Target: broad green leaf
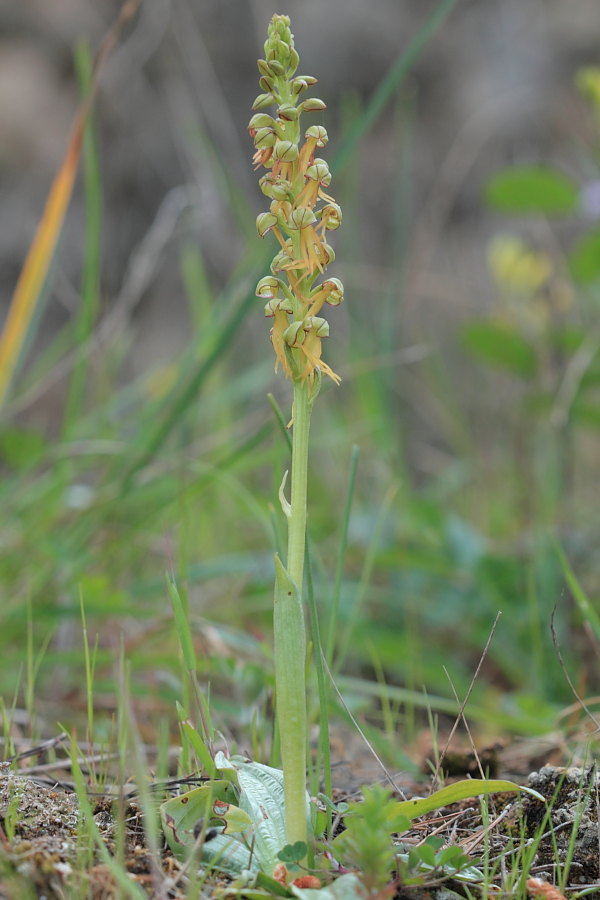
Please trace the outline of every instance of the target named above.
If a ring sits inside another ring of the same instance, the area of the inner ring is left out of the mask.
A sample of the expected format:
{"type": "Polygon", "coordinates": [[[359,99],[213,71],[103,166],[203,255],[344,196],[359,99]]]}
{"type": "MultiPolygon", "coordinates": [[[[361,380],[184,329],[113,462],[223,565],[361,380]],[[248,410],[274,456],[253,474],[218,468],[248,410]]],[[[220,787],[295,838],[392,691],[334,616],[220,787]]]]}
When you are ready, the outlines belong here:
{"type": "MultiPolygon", "coordinates": [[[[254,852],[260,869],[271,875],[278,862],[278,853],[287,844],[285,827],[284,808],[283,773],[279,770],[261,764],[248,761],[240,757],[226,758],[223,753],[216,753],[215,764],[220,771],[234,769],[240,789],[238,804],[240,808],[248,814],[253,823],[253,832],[254,852]]],[[[307,795],[307,816],[309,809],[309,800],[307,795]]]]}
{"type": "Polygon", "coordinates": [[[173,797],[162,803],[160,808],[161,818],[167,839],[171,847],[170,834],[177,845],[183,845],[192,846],[195,839],[193,835],[194,828],[199,821],[207,817],[213,818],[212,808],[216,800],[228,804],[237,802],[235,787],[227,780],[212,780],[207,784],[181,795],[173,797]]]}
{"type": "MultiPolygon", "coordinates": [[[[196,841],[194,829],[202,819],[208,818],[208,825],[211,829],[214,822],[223,822],[223,816],[214,816],[214,801],[220,801],[228,805],[237,798],[236,789],[229,780],[214,780],[205,785],[180,796],[171,798],[163,803],[160,808],[161,824],[168,844],[176,857],[185,859],[196,841]]],[[[219,824],[216,828],[217,834],[205,841],[202,850],[202,862],[237,876],[245,872],[258,872],[258,862],[251,854],[247,846],[239,839],[237,834],[232,835],[226,834],[223,826],[219,824]]],[[[237,808],[237,813],[232,813],[234,819],[242,811],[237,808]]]]}
{"type": "Polygon", "coordinates": [[[252,820],[248,814],[235,805],[220,800],[216,800],[213,805],[212,810],[213,815],[225,823],[223,830],[223,834],[242,834],[249,830],[253,824],[252,820]]]}
{"type": "Polygon", "coordinates": [[[580,238],[572,248],[568,258],[569,267],[573,278],[578,284],[591,284],[600,278],[600,228],[597,228],[580,238]]]}
{"type": "Polygon", "coordinates": [[[452,784],[440,790],[425,798],[415,798],[405,801],[399,801],[394,804],[394,815],[403,815],[411,819],[417,818],[433,810],[473,797],[501,792],[526,792],[545,803],[545,798],[533,789],[520,786],[510,781],[503,780],[469,779],[452,784]]]}
{"type": "Polygon", "coordinates": [[[534,376],[537,366],[536,354],[530,343],[513,327],[506,323],[487,321],[475,321],[466,324],[462,330],[462,336],[463,344],[473,357],[482,362],[504,369],[512,374],[525,379],[530,379],[534,376]]]}
{"type": "Polygon", "coordinates": [[[579,189],[569,178],[557,170],[548,167],[524,166],[504,169],[494,174],[487,183],[485,190],[485,196],[489,205],[498,210],[506,213],[558,215],[573,213],[578,207],[579,189]]]}

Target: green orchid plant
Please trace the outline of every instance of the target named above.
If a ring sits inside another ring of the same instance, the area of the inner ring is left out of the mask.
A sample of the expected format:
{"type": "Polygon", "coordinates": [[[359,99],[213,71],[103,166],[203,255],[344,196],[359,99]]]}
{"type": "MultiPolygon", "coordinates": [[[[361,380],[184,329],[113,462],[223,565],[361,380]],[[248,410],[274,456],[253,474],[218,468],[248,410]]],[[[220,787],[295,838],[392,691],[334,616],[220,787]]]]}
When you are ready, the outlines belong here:
{"type": "MultiPolygon", "coordinates": [[[[307,732],[306,691],[306,641],[303,595],[307,509],[307,481],[310,418],[324,375],[339,385],[340,379],[322,358],[322,340],[329,336],[329,324],[322,314],[325,305],[336,307],[345,299],[341,281],[324,273],[335,257],[327,236],[341,225],[342,212],[328,191],[332,178],[326,161],[315,155],[327,145],[328,135],[323,125],[301,126],[301,116],[324,110],[326,105],[316,97],[302,98],[316,82],[315,77],[296,74],[299,60],[287,15],[275,15],[269,25],[264,58],[258,61],[261,93],[255,100],[248,130],[255,144],[254,167],[266,169],[258,184],[271,205],[256,218],[259,237],[273,235],[280,246],[271,263],[271,273],[260,279],[255,294],[265,302],[264,315],[272,320],[271,335],[276,370],[280,367],[293,386],[291,492],[289,502],[284,493],[288,472],[284,475],[279,495],[288,526],[287,559],[275,558],[274,637],[275,682],[282,771],[241,757],[228,758],[220,751],[212,758],[187,721],[182,725],[209,774],[203,786],[165,801],[160,808],[163,829],[174,854],[185,857],[196,851],[202,864],[228,872],[243,886],[253,884],[280,894],[284,885],[298,897],[320,887],[320,879],[306,871],[309,860],[322,877],[334,859],[339,889],[350,897],[364,897],[369,867],[362,866],[359,843],[375,826],[382,855],[391,865],[400,852],[394,849],[391,835],[408,827],[412,819],[446,803],[494,791],[521,790],[508,781],[467,781],[420,801],[376,800],[377,822],[370,820],[369,804],[348,808],[348,838],[328,844],[329,864],[314,854],[315,837],[323,832],[327,818],[310,800],[306,790],[307,732]],[[366,878],[351,872],[339,873],[358,858],[366,878]]],[[[372,884],[386,883],[385,871],[372,884]]]]}
{"type": "Polygon", "coordinates": [[[327,241],[328,233],[338,228],[342,218],[341,210],[327,190],[332,178],[326,161],[314,155],[328,143],[326,128],[313,124],[303,130],[301,116],[326,109],[322,99],[302,97],[316,82],[315,77],[296,75],[299,60],[287,16],[274,16],[268,31],[264,59],[258,60],[262,93],[256,99],[248,128],[255,144],[254,164],[267,170],[259,181],[260,188],[271,201],[269,210],[257,216],[257,230],[261,237],[272,232],[280,246],[271,264],[271,274],[258,281],[256,295],[266,300],[265,316],[272,319],[271,338],[277,363],[293,384],[291,494],[289,504],[283,493],[287,472],[279,494],[288,524],[288,542],[286,566],[277,556],[274,613],[274,647],[277,711],[284,781],[286,834],[289,843],[307,842],[306,793],[306,694],[305,673],[306,639],[302,599],[307,511],[307,480],[310,416],[324,374],[337,383],[341,380],[321,358],[323,338],[329,336],[329,324],[321,314],[324,305],[338,306],[344,298],[341,281],[323,275],[335,255],[327,241]],[[275,118],[263,110],[276,106],[275,118]]]}

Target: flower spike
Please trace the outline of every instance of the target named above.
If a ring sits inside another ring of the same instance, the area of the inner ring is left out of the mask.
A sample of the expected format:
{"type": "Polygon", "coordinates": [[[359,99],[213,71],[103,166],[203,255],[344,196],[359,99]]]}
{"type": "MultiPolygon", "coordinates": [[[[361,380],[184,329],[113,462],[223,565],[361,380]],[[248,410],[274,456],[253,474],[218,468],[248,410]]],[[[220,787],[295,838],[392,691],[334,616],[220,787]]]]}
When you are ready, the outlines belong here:
{"type": "Polygon", "coordinates": [[[338,384],[339,378],[321,358],[321,342],[329,333],[329,324],[319,315],[324,304],[337,307],[343,300],[343,288],[338,279],[326,278],[317,288],[313,288],[314,281],[336,257],[325,236],[341,225],[342,213],[333,196],[327,193],[332,177],[326,161],[314,155],[328,144],[327,129],[317,124],[301,127],[301,117],[326,110],[325,102],[315,96],[300,98],[318,82],[312,75],[296,75],[299,60],[287,15],[274,15],[270,23],[263,58],[258,61],[261,93],[254,102],[248,129],[254,143],[254,166],[268,170],[259,180],[261,191],[271,200],[270,209],[257,217],[257,229],[261,238],[272,232],[281,246],[270,266],[272,274],[260,280],[256,290],[257,296],[267,301],[264,314],[273,320],[271,338],[276,357],[276,368],[280,363],[286,375],[296,381],[315,383],[324,373],[338,384]]]}

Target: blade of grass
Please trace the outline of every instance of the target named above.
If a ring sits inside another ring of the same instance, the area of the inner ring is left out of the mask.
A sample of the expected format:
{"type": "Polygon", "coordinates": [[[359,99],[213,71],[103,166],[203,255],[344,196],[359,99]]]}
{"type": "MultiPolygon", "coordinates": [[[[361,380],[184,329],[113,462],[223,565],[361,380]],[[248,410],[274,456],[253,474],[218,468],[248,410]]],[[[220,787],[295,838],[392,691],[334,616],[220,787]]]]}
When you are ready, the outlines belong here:
{"type": "MultiPolygon", "coordinates": [[[[91,336],[99,304],[102,207],[100,166],[93,116],[91,111],[85,124],[83,143],[83,172],[85,203],[85,228],[84,263],[81,290],[81,305],[75,323],[75,336],[76,355],[69,386],[63,425],[63,436],[71,434],[81,412],[86,378],[86,367],[90,357],[85,351],[85,343],[91,336]]],[[[77,48],[75,56],[76,67],[83,96],[89,95],[92,89],[92,62],[88,48],[81,43],[77,48]]]]}
{"type": "Polygon", "coordinates": [[[336,674],[340,671],[348,652],[352,634],[356,625],[373,569],[382,532],[398,489],[396,485],[392,485],[388,489],[384,498],[373,529],[372,537],[369,543],[363,565],[359,583],[349,614],[347,624],[339,644],[338,654],[335,660],[334,670],[336,674]]]}
{"type": "Polygon", "coordinates": [[[100,857],[111,873],[122,892],[123,897],[133,898],[133,900],[141,900],[145,895],[141,889],[131,881],[129,874],[122,868],[109,852],[96,823],[91,805],[88,796],[79,760],[79,752],[75,740],[72,738],[71,751],[71,761],[74,785],[84,821],[89,828],[100,857]]]}
{"type": "Polygon", "coordinates": [[[341,590],[348,539],[348,533],[352,503],[354,494],[359,456],[359,447],[354,445],[351,452],[350,469],[344,509],[341,521],[340,539],[336,564],[336,569],[327,636],[326,659],[331,666],[334,651],[336,631],[336,624],[338,619],[341,590]]]}
{"type": "Polygon", "coordinates": [[[564,577],[582,616],[592,629],[597,640],[600,641],[600,618],[580,584],[562,548],[558,542],[555,542],[555,551],[560,563],[564,577]]]}

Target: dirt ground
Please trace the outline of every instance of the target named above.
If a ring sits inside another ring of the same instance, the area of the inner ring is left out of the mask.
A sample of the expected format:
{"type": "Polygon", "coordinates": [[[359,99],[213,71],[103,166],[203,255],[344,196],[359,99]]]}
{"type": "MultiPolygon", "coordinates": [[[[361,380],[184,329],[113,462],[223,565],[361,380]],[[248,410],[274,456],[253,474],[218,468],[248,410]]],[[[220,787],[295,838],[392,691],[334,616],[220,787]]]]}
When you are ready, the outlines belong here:
{"type": "MultiPolygon", "coordinates": [[[[530,841],[542,826],[543,835],[528,875],[549,886],[555,881],[557,857],[562,866],[570,858],[570,888],[580,890],[597,884],[600,891],[598,807],[600,779],[594,767],[556,766],[566,751],[560,738],[551,735],[544,739],[509,742],[474,751],[458,747],[447,754],[448,779],[480,774],[482,764],[491,777],[509,778],[533,788],[547,798],[547,806],[529,795],[518,801],[513,794],[498,795],[490,801],[490,822],[484,826],[478,802],[468,801],[445,808],[416,821],[412,832],[402,836],[405,842],[418,843],[433,832],[456,844],[475,860],[481,855],[484,838],[489,844],[491,858],[500,858],[512,841],[530,841]]],[[[29,896],[63,899],[75,885],[85,896],[98,900],[123,896],[108,866],[91,839],[82,837],[81,813],[61,741],[52,746],[53,756],[63,757],[62,762],[47,763],[45,750],[0,767],[0,899],[15,900],[29,896]],[[34,884],[34,894],[27,894],[29,884],[34,884]]],[[[90,792],[88,796],[97,829],[110,856],[122,854],[131,880],[153,898],[185,897],[186,869],[164,845],[155,858],[146,845],[139,799],[133,782],[121,787],[109,784],[103,793],[90,792]],[[124,822],[124,832],[120,836],[117,821],[124,822]]],[[[361,741],[345,738],[345,745],[353,757],[339,758],[334,766],[335,802],[360,798],[360,784],[384,780],[382,770],[361,741]]],[[[395,885],[396,897],[444,899],[463,896],[459,883],[447,883],[427,891],[395,885]]],[[[400,773],[391,775],[405,796],[425,795],[431,787],[431,776],[419,779],[400,773]]],[[[161,799],[196,785],[200,779],[194,777],[151,786],[161,799]]],[[[213,874],[207,883],[213,896],[226,894],[227,880],[213,874]]],[[[431,768],[423,752],[423,770],[431,768]]]]}

